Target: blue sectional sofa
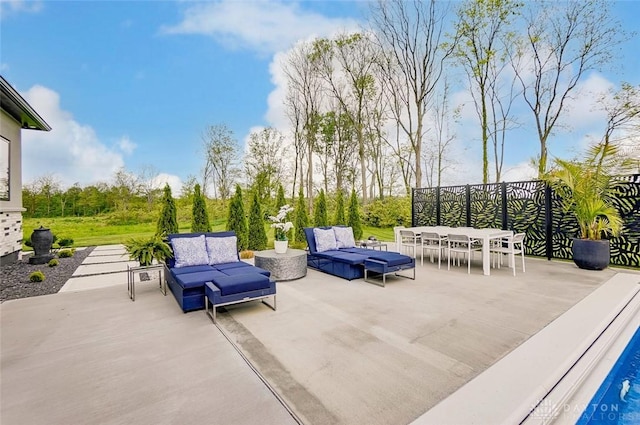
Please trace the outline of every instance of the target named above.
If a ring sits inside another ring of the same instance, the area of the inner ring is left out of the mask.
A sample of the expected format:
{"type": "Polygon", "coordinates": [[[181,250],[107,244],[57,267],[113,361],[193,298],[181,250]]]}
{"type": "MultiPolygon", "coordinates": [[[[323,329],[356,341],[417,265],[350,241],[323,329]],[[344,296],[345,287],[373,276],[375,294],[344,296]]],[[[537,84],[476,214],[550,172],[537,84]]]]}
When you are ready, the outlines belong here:
{"type": "Polygon", "coordinates": [[[239,260],[235,232],[210,232],[201,233],[169,234],[168,239],[175,256],[165,264],[165,278],[170,289],[184,313],[207,307],[207,312],[215,322],[215,308],[219,306],[269,297],[273,297],[272,307],[275,311],[276,282],[270,278],[270,272],[239,260]],[[209,305],[213,307],[213,315],[208,312],[209,305]],[[207,285],[210,286],[205,298],[207,285]]]}
{"type": "MultiPolygon", "coordinates": [[[[399,271],[413,269],[413,279],[415,279],[415,259],[406,255],[392,252],[379,251],[352,246],[321,251],[317,248],[316,239],[313,228],[304,228],[306,238],[309,249],[307,260],[308,267],[333,275],[349,280],[357,279],[365,277],[365,268],[372,273],[382,275],[382,287],[386,281],[386,274],[395,274],[399,271]]],[[[319,227],[324,230],[332,229],[332,227],[319,227]]],[[[367,282],[376,283],[377,282],[366,279],[367,282]]]]}

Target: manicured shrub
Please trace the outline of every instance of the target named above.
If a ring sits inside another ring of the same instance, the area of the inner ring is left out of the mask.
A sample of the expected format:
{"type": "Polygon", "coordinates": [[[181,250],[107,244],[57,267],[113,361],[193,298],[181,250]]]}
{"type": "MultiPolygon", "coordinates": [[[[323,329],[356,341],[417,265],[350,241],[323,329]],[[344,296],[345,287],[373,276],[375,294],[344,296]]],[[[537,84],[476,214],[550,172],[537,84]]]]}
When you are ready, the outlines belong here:
{"type": "Polygon", "coordinates": [[[59,265],[59,261],[58,260],[54,258],[55,259],[51,259],[48,263],[49,268],[50,267],[54,267],[59,265]]]}
{"type": "Polygon", "coordinates": [[[66,249],[59,251],[58,254],[57,254],[59,258],[68,258],[73,257],[74,253],[73,251],[68,249],[66,249]]]}
{"type": "Polygon", "coordinates": [[[262,250],[266,249],[267,243],[267,236],[265,228],[264,219],[257,192],[254,192],[249,216],[248,249],[253,250],[262,250]]]}
{"type": "Polygon", "coordinates": [[[33,271],[29,276],[29,277],[30,282],[41,282],[45,280],[45,276],[43,272],[39,271],[33,271]]]}
{"type": "Polygon", "coordinates": [[[327,204],[325,194],[323,189],[321,189],[314,206],[314,225],[317,227],[323,227],[328,225],[327,204]]]}
{"type": "Polygon", "coordinates": [[[344,207],[344,196],[343,192],[340,188],[336,195],[336,208],[333,223],[335,225],[345,225],[346,221],[344,207]]]}
{"type": "Polygon", "coordinates": [[[387,197],[383,199],[377,199],[367,205],[364,209],[363,221],[367,226],[378,227],[411,226],[411,199],[408,195],[403,197],[387,197]]]}
{"type": "Polygon", "coordinates": [[[61,248],[71,247],[73,245],[74,241],[72,238],[66,237],[61,237],[57,242],[58,246],[61,248]]]}
{"type": "Polygon", "coordinates": [[[254,258],[254,252],[251,250],[242,250],[244,251],[240,251],[239,255],[241,259],[249,259],[254,258]]]}
{"type": "Polygon", "coordinates": [[[177,220],[177,210],[175,202],[173,198],[170,186],[166,184],[163,191],[162,208],[156,227],[156,236],[165,237],[169,234],[174,234],[179,232],[177,220]]]}
{"type": "Polygon", "coordinates": [[[304,232],[304,228],[309,226],[309,218],[307,208],[305,201],[303,188],[301,187],[299,191],[299,194],[295,209],[295,218],[294,227],[295,243],[305,243],[306,239],[304,232]]]}
{"type": "Polygon", "coordinates": [[[235,231],[238,242],[238,246],[240,250],[246,250],[248,246],[248,228],[244,208],[244,203],[242,195],[242,190],[239,184],[236,185],[235,193],[230,202],[227,221],[226,230],[235,231]]]}
{"type": "Polygon", "coordinates": [[[361,239],[363,233],[360,214],[359,210],[358,199],[354,188],[351,194],[349,205],[348,222],[348,226],[352,227],[355,240],[361,239]]]}
{"type": "Polygon", "coordinates": [[[206,203],[199,184],[196,184],[194,188],[194,196],[192,212],[192,223],[191,232],[210,232],[211,228],[206,207],[206,203]]]}

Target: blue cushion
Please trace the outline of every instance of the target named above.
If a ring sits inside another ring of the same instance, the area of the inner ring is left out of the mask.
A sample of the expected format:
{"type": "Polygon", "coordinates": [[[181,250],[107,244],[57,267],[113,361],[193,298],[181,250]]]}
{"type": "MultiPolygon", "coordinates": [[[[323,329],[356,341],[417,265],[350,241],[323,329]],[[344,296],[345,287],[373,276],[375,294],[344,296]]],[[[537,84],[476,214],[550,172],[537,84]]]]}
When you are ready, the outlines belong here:
{"type": "Polygon", "coordinates": [[[222,296],[245,292],[269,288],[270,282],[268,277],[258,273],[246,273],[230,276],[216,276],[212,281],[220,290],[222,296]]]}
{"type": "Polygon", "coordinates": [[[363,255],[346,252],[336,251],[327,251],[317,254],[320,258],[325,258],[340,262],[345,263],[352,265],[361,265],[367,257],[363,255]]]}
{"type": "Polygon", "coordinates": [[[218,277],[227,277],[224,273],[217,271],[207,271],[205,272],[199,272],[183,274],[176,276],[176,281],[184,288],[192,288],[196,287],[203,286],[205,282],[210,281],[218,277]]]}
{"type": "MultiPolygon", "coordinates": [[[[307,228],[303,228],[307,242],[310,252],[310,253],[315,254],[317,251],[317,249],[315,241],[315,237],[313,229],[315,229],[313,227],[309,227],[307,228]]],[[[333,229],[330,227],[320,227],[320,229],[333,229]]]]}
{"type": "Polygon", "coordinates": [[[406,255],[395,253],[390,252],[388,253],[379,253],[375,255],[371,255],[369,258],[380,261],[387,262],[388,267],[392,267],[404,264],[411,263],[412,258],[406,255]]]}
{"type": "Polygon", "coordinates": [[[238,268],[253,267],[253,266],[243,261],[238,261],[234,262],[217,264],[213,267],[218,270],[223,271],[227,270],[228,269],[238,268]]]}
{"type": "Polygon", "coordinates": [[[216,270],[212,267],[208,265],[199,265],[195,266],[188,266],[179,268],[175,268],[171,269],[172,274],[175,276],[188,273],[200,272],[209,271],[214,271],[216,270]]]}
{"type": "Polygon", "coordinates": [[[267,270],[258,267],[247,265],[247,267],[230,268],[222,270],[222,273],[230,276],[235,275],[251,273],[258,273],[269,277],[271,273],[267,270]]]}

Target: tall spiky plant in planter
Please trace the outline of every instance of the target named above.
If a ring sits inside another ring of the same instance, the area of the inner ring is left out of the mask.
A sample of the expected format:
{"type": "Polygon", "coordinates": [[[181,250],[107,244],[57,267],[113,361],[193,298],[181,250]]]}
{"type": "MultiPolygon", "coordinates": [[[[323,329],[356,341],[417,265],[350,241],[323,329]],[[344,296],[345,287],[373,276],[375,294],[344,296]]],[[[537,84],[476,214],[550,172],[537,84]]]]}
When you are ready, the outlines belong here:
{"type": "Polygon", "coordinates": [[[615,176],[626,168],[627,160],[621,153],[617,144],[604,141],[590,147],[582,159],[574,160],[554,159],[554,166],[545,177],[560,199],[564,211],[572,214],[577,220],[580,230],[578,237],[574,239],[572,247],[573,259],[577,266],[584,269],[601,270],[609,266],[610,252],[608,236],[618,236],[623,229],[623,221],[618,211],[612,203],[615,187],[615,176]]]}

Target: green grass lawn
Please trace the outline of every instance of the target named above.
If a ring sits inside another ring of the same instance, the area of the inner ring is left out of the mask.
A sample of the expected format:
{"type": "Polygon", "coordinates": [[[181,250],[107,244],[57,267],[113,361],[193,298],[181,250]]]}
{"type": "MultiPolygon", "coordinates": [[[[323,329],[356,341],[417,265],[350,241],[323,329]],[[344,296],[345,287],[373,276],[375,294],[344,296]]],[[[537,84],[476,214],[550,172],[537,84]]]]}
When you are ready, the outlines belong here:
{"type": "MultiPolygon", "coordinates": [[[[135,224],[127,224],[117,225],[111,224],[106,216],[89,217],[39,218],[25,218],[23,224],[23,234],[25,238],[29,237],[35,228],[42,226],[50,229],[59,238],[63,237],[72,238],[76,247],[115,244],[122,243],[132,238],[147,238],[154,235],[156,228],[155,222],[135,224]]],[[[373,236],[382,241],[390,241],[394,240],[392,228],[383,228],[363,227],[363,239],[373,236]]],[[[221,231],[225,229],[226,222],[222,220],[212,222],[212,231],[221,231]]],[[[190,232],[190,222],[179,223],[180,233],[190,232]]],[[[269,246],[273,246],[273,231],[266,225],[269,246]]],[[[31,249],[25,246],[25,250],[31,249]]]]}

